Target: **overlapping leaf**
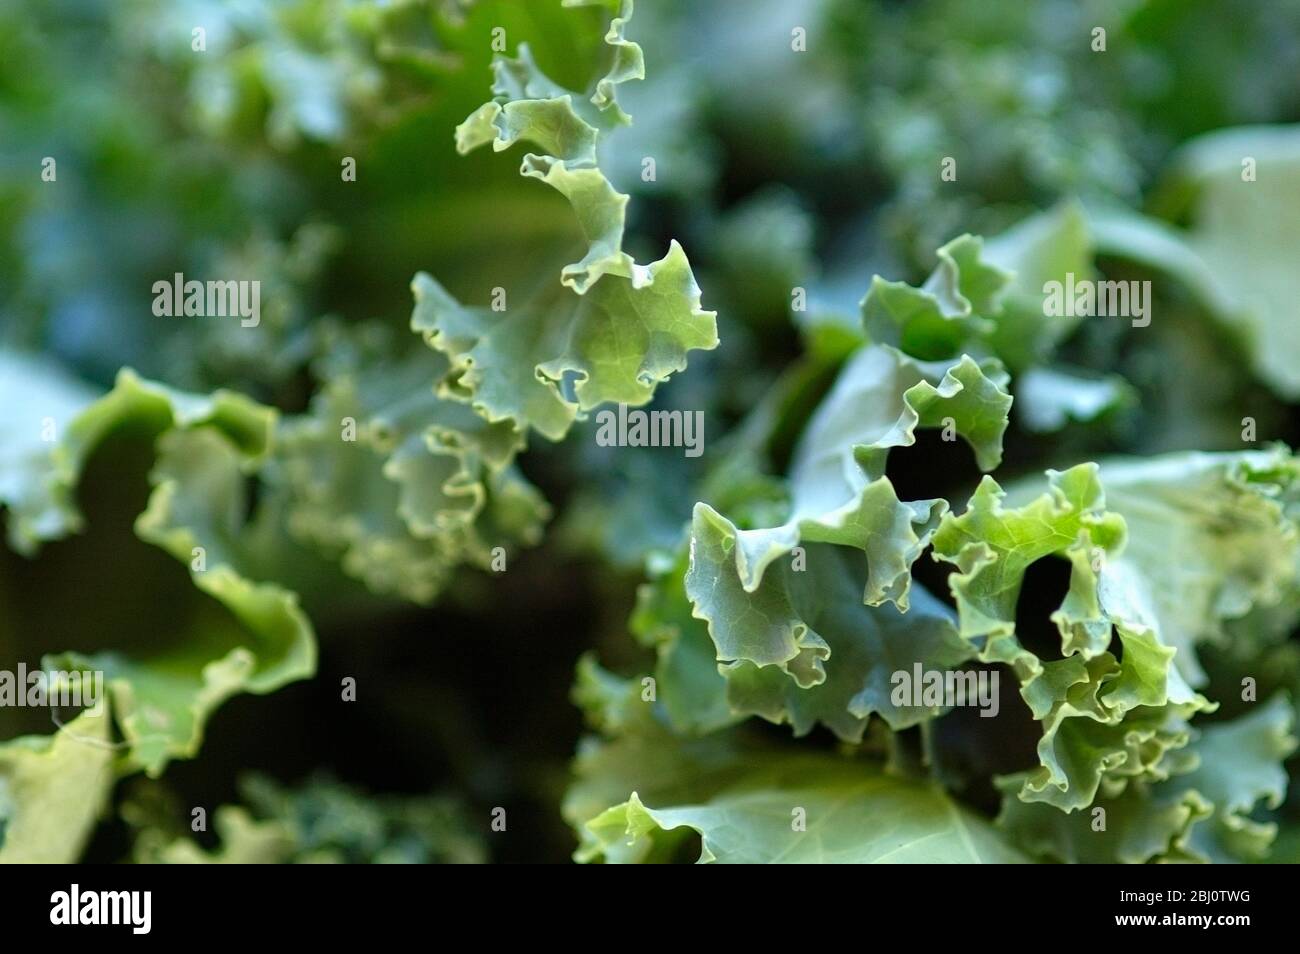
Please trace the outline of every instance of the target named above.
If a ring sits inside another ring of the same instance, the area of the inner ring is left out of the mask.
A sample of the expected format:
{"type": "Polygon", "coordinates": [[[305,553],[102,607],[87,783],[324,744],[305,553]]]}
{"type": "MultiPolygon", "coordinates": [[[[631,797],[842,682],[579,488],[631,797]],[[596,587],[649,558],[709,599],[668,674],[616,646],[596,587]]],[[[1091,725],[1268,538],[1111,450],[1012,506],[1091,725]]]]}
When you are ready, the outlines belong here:
{"type": "Polygon", "coordinates": [[[588,96],[562,89],[542,73],[523,44],[516,57],[495,60],[494,97],[457,128],[457,149],[463,153],[489,143],[499,152],[523,139],[542,151],[524,155],[520,173],[544,182],[568,198],[588,246],[583,259],[562,268],[559,287],[547,287],[521,304],[522,292],[510,289],[489,308],[464,306],[428,275],[416,276],[420,304],[411,324],[453,367],[443,391],[469,403],[490,422],[510,419],[519,430],[535,429],[552,440],[562,437],[577,417],[605,402],[639,405],[650,400],[657,384],[686,367],[687,352],[717,346],[715,315],[701,309],[699,288],[682,249],[674,240],[664,258],[644,266],[622,249],[627,196],[616,191],[596,164],[597,139],[629,121],[616,102],[617,85],[644,76],[639,47],[625,38],[624,29],[633,7],[625,0],[606,37],[613,63],[588,96]]]}
{"type": "Polygon", "coordinates": [[[1004,799],[998,824],[1033,856],[1064,862],[1103,863],[1142,863],[1155,860],[1217,862],[1257,861],[1265,859],[1277,826],[1250,818],[1256,808],[1277,808],[1288,784],[1281,762],[1295,749],[1295,739],[1290,734],[1295,715],[1283,697],[1276,697],[1255,711],[1230,722],[1218,722],[1205,727],[1188,747],[1188,768],[1164,782],[1132,784],[1113,797],[1103,795],[1086,811],[1067,815],[1043,804],[1027,804],[1015,795],[1022,781],[1015,778],[1003,779],[1004,799]]]}
{"type": "Polygon", "coordinates": [[[1122,551],[1126,534],[1123,518],[1107,511],[1097,465],[1081,465],[1063,473],[1049,472],[1048,492],[1016,508],[1004,508],[1001,488],[987,476],[961,516],[946,515],[934,538],[935,556],[957,565],[949,581],[959,612],[961,635],[978,648],[981,661],[1009,664],[1021,682],[1021,694],[1043,731],[1037,748],[1041,766],[1026,778],[1020,797],[1071,810],[1090,804],[1105,776],[1120,786],[1127,778],[1168,772],[1161,763],[1166,751],[1183,747],[1188,738],[1183,720],[1206,705],[1169,665],[1174,653],[1138,621],[1108,614],[1098,596],[1101,568],[1122,551]],[[1071,563],[1070,589],[1052,617],[1060,635],[1062,659],[1045,662],[1022,644],[1015,631],[1016,609],[1026,570],[1034,561],[1054,555],[1071,563]],[[1116,635],[1124,649],[1117,656],[1109,650],[1116,635]]]}
{"type": "Polygon", "coordinates": [[[1168,455],[1153,459],[1113,460],[1102,465],[1109,508],[1124,516],[1130,531],[1125,551],[1102,568],[1099,597],[1110,615],[1151,628],[1162,644],[1175,650],[1174,663],[1189,683],[1199,687],[1206,678],[1195,651],[1196,643],[1222,639],[1224,621],[1243,616],[1254,607],[1275,605],[1296,582],[1300,545],[1294,520],[1300,464],[1282,447],[1266,451],[1217,454],[1193,453],[1168,455]]]}
{"type": "Polygon", "coordinates": [[[432,796],[398,797],[371,796],[326,777],[313,778],[299,788],[287,789],[260,775],[242,779],[240,788],[246,804],[220,806],[215,813],[215,826],[222,839],[219,849],[210,852],[200,846],[175,821],[178,810],[161,792],[156,795],[162,806],[149,806],[147,793],[137,795],[126,807],[128,817],[140,816],[145,823],[136,837],[134,851],[137,862],[174,864],[479,863],[485,859],[484,846],[460,804],[451,798],[432,796]],[[158,816],[172,819],[173,825],[164,827],[158,816]]]}
{"type": "MultiPolygon", "coordinates": [[[[39,499],[44,513],[54,515],[40,523],[44,539],[57,539],[81,528],[83,522],[72,496],[84,466],[99,445],[118,432],[142,431],[156,438],[156,463],[148,479],[152,487],[148,505],[135,524],[136,535],[189,565],[194,588],[215,600],[197,604],[189,641],[172,639],[141,654],[117,651],[67,654],[55,668],[82,668],[103,671],[111,695],[113,716],[127,744],[129,765],[156,773],[173,757],[194,755],[200,745],[203,721],[226,697],[238,692],[267,692],[312,672],[315,661],[314,638],[294,594],[271,582],[258,582],[239,538],[246,509],[244,475],[268,454],[275,414],[237,395],[219,392],[208,398],[172,391],[122,371],[113,390],[75,415],[39,464],[29,459],[29,478],[37,489],[24,495],[29,505],[39,499]]],[[[47,409],[38,398],[26,406],[29,427],[39,428],[47,409]]],[[[23,527],[21,502],[17,522],[11,522],[11,533],[23,527]]]]}
{"type": "Polygon", "coordinates": [[[984,821],[953,802],[935,785],[887,775],[870,761],[827,755],[793,753],[756,746],[737,733],[716,733],[694,742],[678,741],[645,713],[630,719],[619,736],[609,741],[587,740],[577,760],[578,780],[565,799],[564,814],[579,832],[578,860],[627,863],[681,858],[689,833],[698,834],[700,863],[1004,863],[1022,860],[984,821]]]}
{"type": "Polygon", "coordinates": [[[1191,231],[1180,230],[1154,219],[1109,209],[1094,215],[1094,227],[1103,250],[1154,266],[1179,280],[1203,302],[1210,312],[1237,332],[1258,376],[1285,400],[1300,398],[1300,349],[1293,334],[1300,292],[1292,257],[1300,214],[1300,127],[1284,126],[1231,129],[1213,133],[1190,143],[1176,160],[1167,191],[1174,196],[1168,213],[1192,218],[1191,231]]]}
{"type": "Polygon", "coordinates": [[[36,863],[63,864],[75,862],[109,801],[114,779],[111,717],[106,704],[99,713],[86,712],[67,724],[66,728],[50,736],[28,736],[0,744],[0,864],[36,863]]]}
{"type": "Polygon", "coordinates": [[[462,403],[437,396],[431,383],[446,373],[446,360],[425,350],[397,357],[381,343],[361,344],[339,335],[331,338],[318,372],[324,383],[309,414],[284,422],[276,462],[287,496],[287,523],[292,534],[340,558],[344,570],[374,590],[425,603],[434,598],[459,564],[487,566],[496,547],[507,553],[537,539],[549,508],[513,466],[513,457],[523,444],[522,438],[507,422],[487,423],[462,403]]]}

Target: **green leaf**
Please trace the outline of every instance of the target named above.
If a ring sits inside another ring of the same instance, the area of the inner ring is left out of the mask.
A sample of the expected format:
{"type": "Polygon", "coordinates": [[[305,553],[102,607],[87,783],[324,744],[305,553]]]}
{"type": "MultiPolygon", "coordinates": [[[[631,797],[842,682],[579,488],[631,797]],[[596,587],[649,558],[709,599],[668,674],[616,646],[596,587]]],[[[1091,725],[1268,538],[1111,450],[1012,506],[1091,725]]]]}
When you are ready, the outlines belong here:
{"type": "MultiPolygon", "coordinates": [[[[859,740],[870,712],[882,712],[894,727],[908,726],[934,713],[904,713],[882,701],[881,683],[895,670],[885,662],[960,661],[970,656],[951,635],[951,623],[931,608],[907,621],[912,564],[923,551],[947,505],[943,500],[901,501],[883,470],[890,448],[915,444],[917,427],[943,427],[969,441],[982,468],[997,466],[1011,400],[1004,388],[1006,377],[996,359],[980,364],[967,355],[948,361],[920,362],[887,344],[860,347],[847,363],[801,435],[789,470],[790,514],[779,526],[741,528],[705,503],[695,505],[686,587],[697,617],[707,622],[728,682],[728,699],[734,709],[792,723],[800,735],[822,720],[846,739],[859,740]],[[857,573],[862,594],[838,619],[818,600],[843,592],[857,573]],[[835,555],[821,543],[864,553],[866,565],[835,555]],[[912,648],[901,649],[912,626],[920,627],[912,648]],[[874,608],[888,601],[897,608],[870,613],[860,603],[874,608]],[[798,691],[817,686],[818,691],[803,699],[798,691]],[[826,662],[838,652],[841,662],[826,662]]],[[[977,257],[978,243],[958,242],[944,254],[953,274],[931,283],[939,294],[970,304],[958,291],[958,263],[977,257]]],[[[996,293],[997,275],[967,266],[965,291],[981,302],[996,293]]],[[[884,295],[892,300],[914,293],[932,304],[934,295],[910,290],[884,295]]]]}
{"type": "MultiPolygon", "coordinates": [[[[816,545],[808,547],[806,571],[784,570],[778,575],[789,601],[789,616],[783,625],[807,627],[806,643],[814,637],[826,646],[826,659],[811,658],[817,681],[807,685],[797,664],[787,671],[775,666],[761,667],[743,658],[721,666],[727,681],[727,698],[734,711],[756,714],[774,722],[789,722],[797,736],[805,735],[820,722],[845,741],[860,742],[872,714],[879,714],[893,731],[904,729],[941,714],[944,707],[897,704],[892,696],[897,672],[913,673],[915,669],[946,671],[957,669],[973,658],[973,649],[958,637],[952,612],[919,586],[913,591],[914,601],[906,613],[891,605],[865,606],[856,595],[861,563],[845,548],[816,545]]],[[[763,585],[770,588],[778,583],[770,576],[763,585]]]]}
{"type": "MultiPolygon", "coordinates": [[[[1088,222],[1080,206],[1074,203],[1064,203],[1049,211],[1032,215],[988,241],[983,248],[983,260],[1011,275],[1002,296],[987,343],[1014,373],[1024,373],[1045,362],[1078,325],[1081,319],[1046,315],[1044,311],[1045,286],[1050,282],[1064,282],[1071,273],[1076,281],[1092,279],[1094,248],[1088,222]]],[[[1017,390],[1024,410],[1030,399],[1020,386],[1017,390]]]]}
{"type": "Polygon", "coordinates": [[[981,818],[956,805],[936,785],[891,776],[869,761],[825,755],[756,750],[712,738],[703,743],[679,746],[663,735],[634,734],[603,745],[592,742],[578,757],[579,780],[566,798],[565,814],[579,831],[581,843],[575,855],[578,861],[637,862],[668,860],[683,854],[685,832],[698,833],[700,863],[1009,863],[1023,860],[981,818]]]}
{"type": "Polygon", "coordinates": [[[1003,793],[1002,810],[996,822],[1011,841],[1035,859],[1065,863],[1104,864],[1143,864],[1169,855],[1186,836],[1193,823],[1212,814],[1213,807],[1193,791],[1174,798],[1156,798],[1149,787],[1132,785],[1113,798],[1099,797],[1086,810],[1068,814],[1042,803],[1026,803],[1016,796],[1023,782],[1018,776],[998,780],[1003,793]]]}
{"type": "MultiPolygon", "coordinates": [[[[1276,450],[1243,454],[1183,454],[1145,460],[1107,462],[1102,469],[1085,464],[1063,474],[1050,473],[1051,492],[1013,509],[1003,507],[1001,490],[987,477],[963,516],[947,516],[934,537],[936,555],[959,566],[950,579],[965,638],[975,641],[983,661],[1011,663],[1022,683],[1022,695],[1042,727],[1038,769],[1023,777],[1020,798],[1074,810],[1090,804],[1099,789],[1113,799],[1133,780],[1157,781],[1178,774],[1190,754],[1183,751],[1193,736],[1184,720],[1211,705],[1189,687],[1204,682],[1193,648],[1197,642],[1220,637],[1224,621],[1279,602],[1296,579],[1296,529],[1289,515],[1294,505],[1295,464],[1288,452],[1276,450]],[[1070,592],[1053,617],[1061,634],[1063,659],[1044,663],[1020,644],[1014,632],[1018,593],[1028,563],[1052,554],[1068,557],[1072,565],[1070,592]],[[1124,649],[1119,659],[1107,651],[1114,631],[1124,649]]],[[[1029,498],[1028,487],[1015,496],[1029,498]]]]}
{"type": "Polygon", "coordinates": [[[1192,141],[1176,158],[1166,190],[1177,197],[1169,213],[1190,217],[1191,229],[1185,232],[1134,214],[1107,210],[1093,217],[1101,250],[1160,268],[1185,284],[1215,317],[1239,333],[1258,376],[1285,400],[1300,399],[1300,345],[1292,332],[1300,299],[1300,281],[1292,264],[1300,211],[1300,126],[1224,129],[1192,141]]]}
{"type": "MultiPolygon", "coordinates": [[[[24,499],[43,498],[59,519],[47,522],[47,536],[57,537],[82,528],[84,519],[71,501],[82,471],[97,448],[115,434],[143,433],[156,453],[148,504],[135,521],[135,535],[189,565],[192,585],[213,600],[196,602],[192,616],[172,624],[185,631],[183,637],[128,651],[74,652],[46,658],[46,668],[103,670],[111,699],[112,712],[128,750],[123,766],[158,774],[171,758],[193,756],[200,746],[204,722],[223,700],[238,692],[265,693],[314,672],[316,652],[313,632],[293,593],[273,582],[259,582],[255,555],[240,543],[246,507],[245,475],[266,461],[276,414],[240,396],[221,391],[209,396],[190,395],[142,379],[123,369],[113,390],[75,415],[39,464],[28,462],[38,488],[24,499]]],[[[45,413],[39,389],[35,403],[23,406],[19,416],[35,427],[45,413]]]]}
{"type": "Polygon", "coordinates": [[[939,264],[921,288],[915,288],[901,282],[889,282],[876,275],[862,305],[864,326],[871,341],[895,346],[906,353],[924,360],[938,360],[956,356],[971,340],[994,327],[988,316],[997,310],[1003,289],[1012,276],[982,259],[983,240],[975,236],[963,235],[937,250],[939,264]]]}
{"type": "Polygon", "coordinates": [[[87,459],[108,432],[134,416],[145,420],[170,415],[178,428],[210,423],[220,428],[253,460],[265,453],[275,413],[229,391],[216,391],[211,397],[191,395],[143,381],[127,368],[119,374],[116,389],[99,399],[95,391],[54,366],[14,352],[0,351],[0,396],[5,406],[18,412],[5,415],[1,424],[5,458],[0,459],[0,501],[8,507],[8,543],[23,555],[34,555],[42,541],[61,538],[82,528],[83,520],[74,500],[74,489],[87,459]]]}
{"type": "Polygon", "coordinates": [[[1258,706],[1257,710],[1234,720],[1206,726],[1192,747],[1200,762],[1191,772],[1170,780],[1160,788],[1172,794],[1196,792],[1215,806],[1214,816],[1201,820],[1193,829],[1184,849],[1188,854],[1211,863],[1264,859],[1276,833],[1276,824],[1251,818],[1257,808],[1277,809],[1286,795],[1289,778],[1283,762],[1296,751],[1297,739],[1291,734],[1295,724],[1295,712],[1289,700],[1281,694],[1258,706]]]}
{"type": "Polygon", "coordinates": [[[1019,776],[998,780],[1004,794],[998,824],[1014,842],[1036,858],[1071,863],[1144,863],[1155,860],[1234,862],[1264,859],[1277,827],[1254,820],[1250,816],[1258,806],[1277,808],[1287,789],[1287,774],[1281,762],[1295,750],[1296,740],[1289,734],[1295,717],[1285,698],[1279,695],[1245,717],[1206,726],[1189,745],[1182,771],[1165,781],[1133,783],[1114,795],[1102,795],[1086,810],[1068,815],[1044,804],[1027,804],[1015,794],[1024,781],[1019,776]]]}
{"type": "MultiPolygon", "coordinates": [[[[790,470],[791,514],[786,523],[773,528],[739,529],[704,503],[696,506],[693,534],[710,540],[695,547],[692,572],[701,576],[701,583],[687,585],[702,617],[716,623],[716,613],[700,603],[722,573],[731,574],[744,594],[757,594],[766,568],[804,542],[826,542],[859,549],[867,554],[869,574],[862,599],[874,605],[889,599],[906,610],[911,565],[923,549],[946,503],[936,500],[902,503],[883,472],[888,448],[914,444],[916,428],[941,426],[947,418],[974,447],[981,462],[991,468],[999,458],[1010,398],[1001,387],[1000,370],[995,363],[986,371],[966,355],[953,365],[917,363],[891,347],[869,346],[861,349],[842,371],[833,390],[822,403],[801,438],[790,470]]],[[[752,659],[762,666],[792,659],[789,643],[752,659]]],[[[743,658],[723,651],[721,658],[743,658]]]]}
{"type": "Polygon", "coordinates": [[[1104,782],[1119,791],[1132,778],[1163,778],[1173,771],[1165,756],[1184,747],[1189,738],[1184,719],[1209,704],[1190,689],[1170,664],[1175,652],[1138,620],[1107,610],[1099,592],[1102,569],[1122,551],[1126,534],[1123,518],[1108,511],[1095,463],[1062,472],[1048,471],[1049,491],[1014,509],[1003,506],[1004,491],[986,476],[962,516],[947,515],[934,537],[934,555],[959,567],[948,579],[958,606],[961,636],[978,648],[981,661],[1009,664],[1021,682],[1021,694],[1043,729],[1038,746],[1039,768],[1025,776],[1020,797],[1027,801],[1046,801],[1067,812],[1089,805],[1104,782]],[[1016,608],[1026,569],[1035,561],[1050,556],[1062,556],[1071,562],[1070,589],[1051,618],[1060,634],[1062,659],[1045,662],[1021,644],[1015,629],[1016,608]],[[1108,651],[1115,633],[1123,646],[1120,658],[1108,651]]]}
{"type": "Polygon", "coordinates": [[[1201,686],[1206,678],[1194,650],[1199,642],[1223,640],[1223,621],[1244,616],[1252,607],[1276,604],[1296,581],[1300,547],[1290,510],[1300,491],[1300,466],[1285,448],[1266,451],[1216,454],[1190,453],[1103,462],[1102,475],[1109,509],[1123,516],[1130,529],[1126,549],[1103,564],[1099,595],[1109,615],[1152,629],[1162,644],[1176,650],[1175,663],[1190,685],[1201,686]]]}
{"type": "Polygon", "coordinates": [[[934,557],[957,565],[959,572],[950,575],[950,585],[959,610],[962,637],[979,643],[984,661],[1012,663],[1023,680],[1034,676],[1039,668],[1035,658],[1020,646],[1014,635],[1016,606],[1025,572],[1031,563],[1053,554],[1072,559],[1071,594],[1053,618],[1061,634],[1064,653],[1083,652],[1086,659],[1101,653],[1109,643],[1110,624],[1096,605],[1096,572],[1091,563],[1098,555],[1118,550],[1124,540],[1124,520],[1107,512],[1096,464],[1086,464],[1064,472],[1048,471],[1048,492],[1017,509],[1003,508],[1004,492],[991,477],[984,477],[963,515],[946,514],[934,537],[934,557]]]}
{"type": "MultiPolygon", "coordinates": [[[[489,308],[463,306],[429,275],[419,273],[412,284],[418,300],[411,326],[452,363],[442,391],[468,403],[491,423],[510,419],[520,431],[535,429],[553,441],[563,437],[574,420],[605,402],[641,405],[650,401],[658,384],[686,367],[688,351],[717,347],[715,314],[701,309],[699,288],[684,252],[674,239],[663,259],[642,266],[622,249],[628,196],[616,191],[596,164],[596,146],[602,135],[630,121],[616,103],[616,86],[644,75],[641,49],[624,36],[632,10],[631,0],[624,0],[605,35],[614,61],[588,98],[562,88],[542,73],[523,44],[517,57],[495,60],[494,99],[474,112],[456,131],[457,147],[463,154],[490,142],[497,152],[525,139],[543,151],[524,155],[520,174],[548,184],[568,199],[589,247],[581,260],[562,268],[559,287],[546,286],[523,304],[500,298],[489,308]]],[[[604,2],[571,4],[607,6],[604,2]]]]}
{"type": "Polygon", "coordinates": [[[866,606],[860,598],[861,561],[845,548],[810,544],[805,551],[806,566],[778,563],[753,593],[744,592],[727,568],[726,554],[713,551],[726,542],[697,523],[693,541],[693,565],[686,579],[687,591],[695,596],[696,615],[707,619],[727,686],[727,699],[732,710],[791,724],[797,736],[806,734],[820,721],[848,741],[860,741],[870,715],[879,712],[894,729],[904,728],[937,714],[937,710],[894,705],[890,697],[891,676],[899,670],[910,672],[917,663],[927,668],[949,669],[971,658],[974,651],[959,639],[949,610],[919,588],[916,602],[906,614],[892,606],[866,606]]]}
{"type": "Polygon", "coordinates": [[[700,292],[682,249],[673,241],[666,257],[638,270],[636,279],[607,274],[579,297],[561,288],[544,300],[498,310],[462,306],[428,275],[417,275],[413,285],[418,300],[411,327],[448,358],[453,368],[442,392],[466,401],[489,422],[511,421],[520,430],[533,428],[552,441],[564,437],[575,418],[606,402],[642,405],[652,398],[656,385],[686,367],[688,350],[713,348],[718,343],[713,313],[700,310],[700,292]]]}
{"type": "Polygon", "coordinates": [[[674,560],[666,565],[652,568],[652,578],[638,588],[636,606],[628,627],[642,645],[656,650],[657,662],[654,672],[657,697],[674,729],[685,734],[696,734],[726,727],[739,719],[727,700],[727,680],[719,671],[716,650],[704,623],[695,617],[684,585],[688,564],[687,547],[682,547],[674,560]]]}
{"type": "Polygon", "coordinates": [[[929,360],[950,358],[964,351],[978,356],[995,355],[1016,374],[1046,362],[1064,339],[1077,327],[1079,319],[1047,316],[1043,307],[1047,282],[1090,278],[1093,272],[1093,245],[1087,219],[1077,203],[1064,203],[1049,211],[1034,214],[989,241],[965,234],[937,250],[938,265],[920,288],[875,277],[861,307],[864,327],[871,340],[895,346],[910,355],[929,360]]]}
{"type": "Polygon", "coordinates": [[[1070,422],[1089,422],[1117,409],[1132,405],[1136,400],[1136,392],[1119,376],[1093,377],[1059,367],[1030,368],[1016,380],[1017,409],[1020,421],[1026,430],[1035,433],[1049,433],[1061,430],[1070,422]]]}
{"type": "Polygon", "coordinates": [[[107,704],[102,702],[98,713],[88,709],[50,736],[29,736],[0,743],[0,864],[66,864],[77,862],[95,824],[107,808],[115,777],[110,715],[107,704]]]}
{"type": "Polygon", "coordinates": [[[329,337],[317,372],[324,382],[308,414],[286,420],[281,429],[273,476],[286,501],[288,527],[294,537],[340,559],[343,570],[375,591],[427,604],[437,596],[460,564],[488,567],[493,547],[511,548],[536,542],[550,508],[513,467],[514,455],[523,447],[523,438],[508,422],[488,423],[461,402],[436,395],[432,382],[448,373],[445,359],[422,348],[397,358],[385,342],[358,342],[339,335],[329,337]]]}
{"type": "Polygon", "coordinates": [[[124,813],[134,817],[138,828],[133,859],[138,862],[176,864],[479,863],[485,860],[484,846],[460,803],[446,797],[372,795],[320,775],[295,788],[285,788],[264,777],[255,775],[242,778],[239,787],[246,805],[220,805],[214,817],[221,844],[214,852],[200,847],[176,821],[177,807],[172,799],[159,798],[163,805],[148,806],[147,798],[138,794],[124,813]]]}

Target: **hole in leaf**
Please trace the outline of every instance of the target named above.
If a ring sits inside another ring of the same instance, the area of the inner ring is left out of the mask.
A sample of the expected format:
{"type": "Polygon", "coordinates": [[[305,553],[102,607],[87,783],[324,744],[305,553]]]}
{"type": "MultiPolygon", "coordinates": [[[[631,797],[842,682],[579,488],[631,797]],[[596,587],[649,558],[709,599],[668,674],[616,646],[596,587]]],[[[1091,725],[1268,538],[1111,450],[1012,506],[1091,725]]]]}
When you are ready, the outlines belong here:
{"type": "Polygon", "coordinates": [[[1016,609],[1016,633],[1023,646],[1046,662],[1063,658],[1060,632],[1050,617],[1060,606],[1068,592],[1072,565],[1067,560],[1049,556],[1030,565],[1025,573],[1016,609]]]}
{"type": "Polygon", "coordinates": [[[916,431],[916,443],[906,447],[897,447],[890,450],[885,471],[901,500],[916,500],[942,497],[951,501],[964,501],[969,495],[969,490],[977,485],[981,475],[972,449],[961,437],[948,441],[943,440],[943,430],[926,428],[916,431]]]}

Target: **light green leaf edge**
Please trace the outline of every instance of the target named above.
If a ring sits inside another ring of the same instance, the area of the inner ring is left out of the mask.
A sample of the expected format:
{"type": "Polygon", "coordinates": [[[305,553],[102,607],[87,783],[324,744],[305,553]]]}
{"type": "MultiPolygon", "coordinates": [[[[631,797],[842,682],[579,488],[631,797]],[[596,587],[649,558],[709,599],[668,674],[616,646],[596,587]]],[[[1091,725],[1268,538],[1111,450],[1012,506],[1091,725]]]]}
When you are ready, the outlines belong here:
{"type": "MultiPolygon", "coordinates": [[[[531,302],[499,310],[463,306],[432,277],[420,272],[413,281],[419,303],[411,327],[452,362],[440,393],[465,401],[490,422],[511,419],[520,430],[535,429],[551,440],[560,440],[574,421],[598,405],[609,402],[641,405],[652,399],[656,385],[686,367],[688,351],[717,347],[716,315],[701,308],[699,288],[683,250],[674,240],[664,258],[642,266],[622,250],[627,195],[617,192],[596,165],[597,138],[630,120],[617,106],[616,86],[645,76],[640,47],[625,38],[625,27],[632,14],[632,0],[624,0],[604,39],[613,51],[613,63],[588,98],[561,88],[541,72],[524,43],[515,58],[496,57],[492,101],[477,109],[456,131],[457,150],[463,154],[490,143],[497,152],[525,139],[543,151],[524,155],[520,174],[546,182],[569,200],[589,247],[582,259],[561,269],[561,289],[548,289],[531,302]]],[[[599,1],[570,4],[609,7],[599,1]]]]}
{"type": "MultiPolygon", "coordinates": [[[[134,662],[111,652],[89,656],[65,654],[45,660],[47,667],[103,669],[109,689],[112,712],[128,747],[119,771],[143,770],[157,776],[171,758],[194,756],[200,747],[204,720],[228,697],[239,692],[266,693],[315,672],[316,646],[313,630],[292,592],[270,582],[254,582],[231,563],[216,558],[205,569],[189,571],[195,586],[220,602],[245,626],[256,642],[202,663],[200,672],[188,676],[168,669],[152,672],[147,663],[134,662]]],[[[40,484],[45,513],[58,516],[43,522],[44,539],[58,539],[81,528],[82,519],[73,502],[74,489],[89,455],[109,434],[130,421],[141,421],[158,429],[159,462],[149,477],[154,489],[135,526],[137,537],[160,547],[192,567],[192,547],[199,544],[194,527],[176,520],[181,487],[170,472],[168,448],[177,436],[202,430],[223,456],[227,470],[216,479],[229,482],[261,465],[270,449],[277,413],[233,392],[218,391],[209,396],[187,394],[142,379],[129,369],[121,370],[111,391],[77,414],[50,450],[46,477],[40,484]]],[[[203,512],[204,501],[187,501],[191,517],[203,512]]]]}

